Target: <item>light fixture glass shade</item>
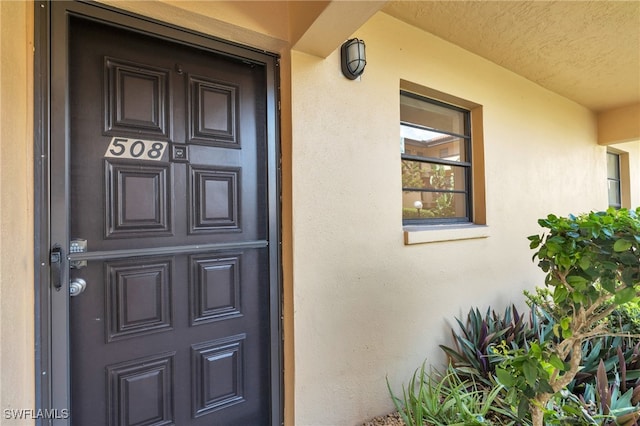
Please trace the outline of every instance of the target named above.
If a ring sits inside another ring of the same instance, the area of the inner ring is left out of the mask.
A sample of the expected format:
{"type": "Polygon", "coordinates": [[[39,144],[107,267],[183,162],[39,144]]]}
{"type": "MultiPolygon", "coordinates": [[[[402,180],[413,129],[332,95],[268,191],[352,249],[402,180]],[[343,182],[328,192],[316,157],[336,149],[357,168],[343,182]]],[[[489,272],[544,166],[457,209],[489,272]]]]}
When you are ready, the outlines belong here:
{"type": "Polygon", "coordinates": [[[365,68],[366,62],[365,45],[364,41],[354,38],[346,41],[341,48],[341,64],[343,73],[347,78],[352,80],[360,76],[363,72],[365,68]]]}

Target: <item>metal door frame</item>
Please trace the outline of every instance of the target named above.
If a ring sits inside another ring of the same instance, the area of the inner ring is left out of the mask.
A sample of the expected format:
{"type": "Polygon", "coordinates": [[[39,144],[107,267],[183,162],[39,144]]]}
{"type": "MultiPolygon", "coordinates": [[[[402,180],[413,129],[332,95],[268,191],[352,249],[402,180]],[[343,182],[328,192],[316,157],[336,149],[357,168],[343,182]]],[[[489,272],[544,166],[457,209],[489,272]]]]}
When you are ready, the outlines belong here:
{"type": "Polygon", "coordinates": [[[68,42],[69,16],[77,16],[152,36],[262,65],[266,73],[266,128],[267,146],[270,280],[270,313],[271,425],[283,425],[283,401],[281,239],[279,113],[279,60],[278,55],[250,48],[96,3],[83,2],[37,0],[34,4],[35,33],[34,84],[34,104],[35,260],[35,333],[36,409],[48,410],[57,418],[36,420],[38,425],[49,424],[59,426],[71,424],[64,411],[71,408],[70,375],[68,270],[69,216],[69,147],[68,42]],[[57,245],[63,248],[60,266],[61,289],[57,291],[52,288],[51,248],[57,245]],[[51,184],[63,185],[63,191],[52,191],[51,184]],[[64,215],[52,216],[53,211],[65,211],[64,215]]]}

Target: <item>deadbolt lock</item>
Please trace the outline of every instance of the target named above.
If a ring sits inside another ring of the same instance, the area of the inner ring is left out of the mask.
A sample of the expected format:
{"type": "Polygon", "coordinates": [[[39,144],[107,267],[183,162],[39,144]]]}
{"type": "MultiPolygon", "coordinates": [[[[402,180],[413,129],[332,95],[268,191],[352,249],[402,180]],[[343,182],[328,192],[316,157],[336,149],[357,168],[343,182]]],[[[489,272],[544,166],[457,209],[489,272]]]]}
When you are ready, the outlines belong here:
{"type": "MultiPolygon", "coordinates": [[[[87,239],[75,239],[70,241],[69,255],[72,255],[78,253],[83,253],[87,252],[87,239]]],[[[80,269],[87,266],[87,260],[70,260],[70,269],[80,269]]]]}

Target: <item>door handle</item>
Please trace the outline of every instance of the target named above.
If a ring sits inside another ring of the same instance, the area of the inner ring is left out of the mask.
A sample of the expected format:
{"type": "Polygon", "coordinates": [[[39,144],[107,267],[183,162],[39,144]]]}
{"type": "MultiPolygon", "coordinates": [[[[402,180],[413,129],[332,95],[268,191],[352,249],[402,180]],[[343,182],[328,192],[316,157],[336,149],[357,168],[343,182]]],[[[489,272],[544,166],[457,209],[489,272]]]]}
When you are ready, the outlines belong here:
{"type": "Polygon", "coordinates": [[[86,288],[87,284],[85,280],[81,278],[74,278],[74,279],[70,281],[69,288],[69,292],[71,297],[73,297],[77,296],[83,292],[86,288]]]}
{"type": "Polygon", "coordinates": [[[61,247],[56,245],[51,249],[50,256],[50,279],[52,284],[56,291],[60,291],[62,284],[62,269],[63,251],[61,247]]]}

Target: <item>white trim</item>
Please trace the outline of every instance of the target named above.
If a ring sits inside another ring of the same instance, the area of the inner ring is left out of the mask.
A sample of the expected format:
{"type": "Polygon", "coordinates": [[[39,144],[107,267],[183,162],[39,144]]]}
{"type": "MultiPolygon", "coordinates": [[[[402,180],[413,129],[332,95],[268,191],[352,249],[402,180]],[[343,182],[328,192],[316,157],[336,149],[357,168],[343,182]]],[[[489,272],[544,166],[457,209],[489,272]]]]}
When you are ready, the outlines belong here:
{"type": "Polygon", "coordinates": [[[420,226],[404,226],[404,237],[405,245],[451,241],[487,238],[490,236],[489,227],[484,225],[476,225],[472,224],[466,225],[457,224],[455,225],[442,225],[420,226]]]}

